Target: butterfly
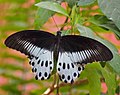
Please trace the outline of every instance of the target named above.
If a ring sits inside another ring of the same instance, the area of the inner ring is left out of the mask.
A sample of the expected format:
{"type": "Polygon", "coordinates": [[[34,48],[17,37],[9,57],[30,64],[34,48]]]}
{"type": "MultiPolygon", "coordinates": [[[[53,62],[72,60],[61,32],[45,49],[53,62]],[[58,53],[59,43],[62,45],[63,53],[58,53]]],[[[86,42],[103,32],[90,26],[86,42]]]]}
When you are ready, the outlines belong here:
{"type": "Polygon", "coordinates": [[[61,32],[59,31],[58,30],[57,35],[54,35],[45,31],[37,30],[25,30],[13,34],[8,37],[5,41],[5,45],[8,47],[16,50],[27,55],[30,60],[29,62],[32,67],[32,72],[36,73],[35,74],[35,77],[38,81],[38,79],[42,80],[47,79],[50,77],[53,70],[56,66],[56,70],[61,80],[66,83],[73,83],[78,76],[79,78],[79,76],[83,69],[84,71],[84,66],[85,64],[99,61],[101,62],[105,61],[109,61],[113,58],[113,54],[112,53],[106,46],[99,42],[93,39],[87,37],[76,35],[67,35],[61,36],[61,32]],[[56,59],[56,63],[55,61],[56,59]]]}

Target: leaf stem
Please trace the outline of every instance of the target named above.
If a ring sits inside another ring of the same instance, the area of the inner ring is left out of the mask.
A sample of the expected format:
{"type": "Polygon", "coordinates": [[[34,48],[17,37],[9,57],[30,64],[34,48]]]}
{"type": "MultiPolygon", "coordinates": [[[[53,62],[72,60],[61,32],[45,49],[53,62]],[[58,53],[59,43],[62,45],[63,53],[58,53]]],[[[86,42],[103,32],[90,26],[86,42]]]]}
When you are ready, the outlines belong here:
{"type": "MultiPolygon", "coordinates": [[[[70,17],[66,17],[66,19],[64,23],[64,24],[68,22],[69,18],[70,17]]],[[[63,25],[60,30],[61,32],[63,30],[65,26],[63,25]]],[[[72,11],[70,9],[69,15],[70,15],[72,11]]]]}

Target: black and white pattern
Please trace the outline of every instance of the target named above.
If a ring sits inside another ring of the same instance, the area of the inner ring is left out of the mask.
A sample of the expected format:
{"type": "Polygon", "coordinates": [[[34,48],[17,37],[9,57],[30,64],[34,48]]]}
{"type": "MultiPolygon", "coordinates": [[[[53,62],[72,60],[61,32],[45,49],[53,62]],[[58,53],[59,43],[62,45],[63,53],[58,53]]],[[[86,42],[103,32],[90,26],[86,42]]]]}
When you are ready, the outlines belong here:
{"type": "Polygon", "coordinates": [[[80,74],[84,68],[84,64],[91,63],[97,61],[108,61],[112,59],[113,57],[113,55],[109,49],[104,45],[97,41],[90,38],[84,37],[83,36],[71,35],[61,36],[61,32],[58,31],[56,36],[50,33],[44,31],[34,30],[24,30],[26,31],[21,31],[11,35],[5,40],[5,44],[7,47],[15,49],[26,55],[27,55],[30,60],[30,62],[29,62],[32,68],[32,72],[35,74],[35,78],[38,79],[42,80],[47,79],[49,78],[54,68],[57,68],[57,72],[59,75],[61,80],[65,82],[66,83],[73,83],[77,77],[79,77],[80,74]],[[54,62],[57,58],[57,64],[58,65],[54,64],[54,62]],[[58,67],[53,67],[56,66],[58,67]]]}
{"type": "Polygon", "coordinates": [[[59,53],[59,56],[57,64],[57,71],[60,77],[60,79],[66,83],[73,83],[74,81],[80,74],[83,69],[83,66],[82,65],[76,66],[78,65],[73,62],[75,61],[72,61],[69,55],[69,53],[65,52],[63,53],[59,53]]]}
{"type": "Polygon", "coordinates": [[[42,80],[47,79],[49,78],[51,73],[53,69],[53,64],[54,66],[53,61],[53,52],[51,52],[47,50],[41,49],[40,52],[39,52],[37,57],[34,57],[30,59],[30,62],[29,62],[32,67],[32,72],[36,73],[35,74],[35,78],[38,79],[42,80]]]}

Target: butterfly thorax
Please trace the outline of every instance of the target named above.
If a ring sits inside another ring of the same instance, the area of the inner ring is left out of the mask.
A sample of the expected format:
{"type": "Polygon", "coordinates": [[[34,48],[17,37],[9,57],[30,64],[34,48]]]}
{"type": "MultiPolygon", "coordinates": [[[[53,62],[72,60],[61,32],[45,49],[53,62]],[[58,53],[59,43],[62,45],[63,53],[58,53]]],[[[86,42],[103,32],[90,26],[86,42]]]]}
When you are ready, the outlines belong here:
{"type": "MultiPolygon", "coordinates": [[[[55,44],[54,49],[54,54],[53,52],[54,60],[54,66],[56,67],[57,65],[58,58],[59,54],[60,43],[61,37],[61,32],[59,31],[57,31],[55,44]]],[[[57,71],[55,67],[54,69],[53,72],[54,73],[57,71]]]]}
{"type": "Polygon", "coordinates": [[[63,34],[59,31],[57,31],[56,39],[56,43],[55,47],[57,51],[59,50],[59,46],[61,39],[61,34],[63,34]]]}
{"type": "Polygon", "coordinates": [[[56,40],[54,50],[54,57],[57,62],[59,51],[60,46],[59,46],[61,38],[61,32],[59,31],[57,31],[56,40]]]}

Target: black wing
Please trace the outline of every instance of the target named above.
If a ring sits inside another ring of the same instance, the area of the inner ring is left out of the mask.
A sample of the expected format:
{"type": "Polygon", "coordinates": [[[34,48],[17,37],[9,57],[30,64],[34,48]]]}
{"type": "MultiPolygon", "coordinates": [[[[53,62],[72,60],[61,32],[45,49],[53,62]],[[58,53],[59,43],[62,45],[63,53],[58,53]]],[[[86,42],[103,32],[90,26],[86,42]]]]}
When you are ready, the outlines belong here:
{"type": "Polygon", "coordinates": [[[22,31],[15,33],[8,37],[5,41],[5,45],[10,48],[20,51],[20,52],[25,54],[28,55],[33,55],[32,53],[34,52],[36,47],[38,47],[43,48],[47,50],[51,50],[51,47],[55,45],[54,44],[55,36],[52,34],[47,32],[36,30],[26,30],[22,31]]]}
{"type": "Polygon", "coordinates": [[[83,65],[89,63],[97,61],[108,61],[112,59],[113,57],[113,56],[110,50],[104,45],[97,41],[90,38],[85,37],[81,36],[73,35],[66,35],[68,36],[63,36],[61,39],[60,43],[59,54],[57,66],[57,70],[60,76],[61,80],[67,83],[72,83],[78,76],[79,78],[79,76],[81,72],[84,68],[83,65]]]}
{"type": "Polygon", "coordinates": [[[54,35],[47,32],[36,30],[24,30],[26,31],[21,31],[14,34],[8,37],[5,41],[5,45],[10,48],[17,50],[29,56],[30,60],[30,64],[32,67],[32,71],[36,74],[35,78],[37,79],[41,79],[42,80],[47,79],[49,78],[54,66],[53,61],[53,53],[55,42],[55,37],[54,35]]]}
{"type": "Polygon", "coordinates": [[[60,47],[61,45],[60,49],[62,49],[59,51],[63,52],[67,52],[71,54],[71,56],[75,57],[76,54],[78,57],[79,58],[75,58],[74,57],[74,61],[77,61],[78,60],[78,62],[83,63],[90,63],[96,61],[108,61],[112,59],[113,58],[113,54],[112,53],[106,46],[99,42],[93,39],[86,37],[74,35],[66,35],[68,36],[63,36],[61,40],[60,47]],[[78,59],[76,60],[75,59],[76,59],[78,59]]]}

